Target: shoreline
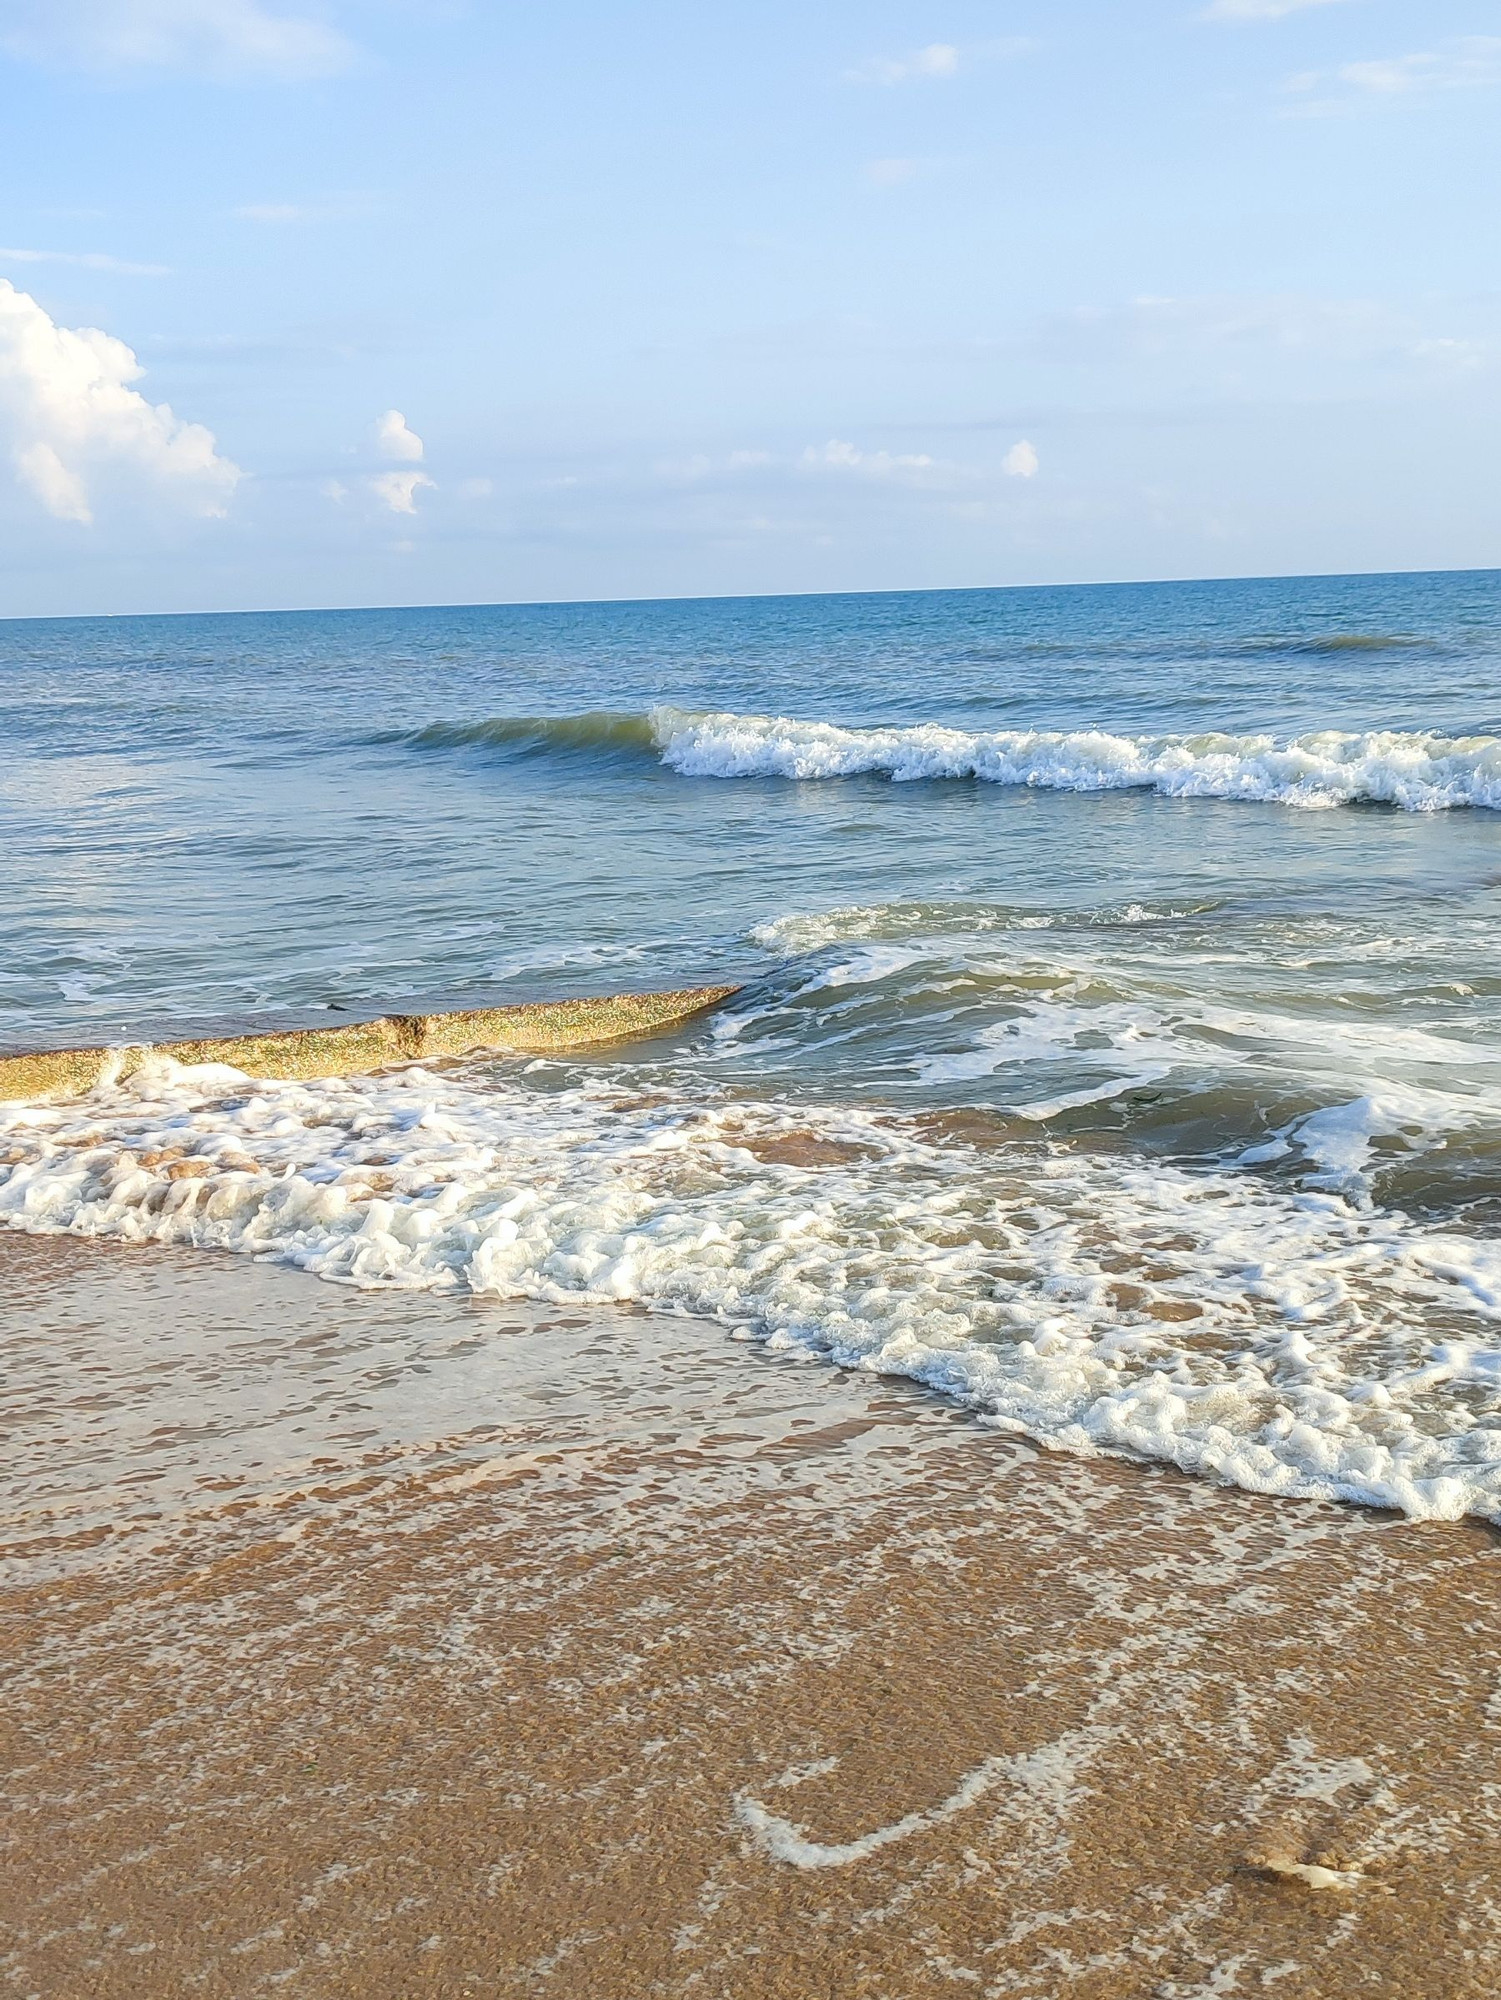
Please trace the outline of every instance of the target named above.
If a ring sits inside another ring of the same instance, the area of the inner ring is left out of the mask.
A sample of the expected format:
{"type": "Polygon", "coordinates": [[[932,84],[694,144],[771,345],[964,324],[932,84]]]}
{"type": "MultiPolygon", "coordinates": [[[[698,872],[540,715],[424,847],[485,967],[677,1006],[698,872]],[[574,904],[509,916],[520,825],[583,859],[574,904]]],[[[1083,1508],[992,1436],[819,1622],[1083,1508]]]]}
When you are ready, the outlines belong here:
{"type": "Polygon", "coordinates": [[[248,1258],[0,1235],[0,1314],[15,1361],[10,1394],[34,1416],[10,1466],[7,1540],[16,1543],[15,1491],[47,1497],[66,1547],[3,1590],[10,1821],[1,1894],[19,1990],[122,1995],[566,1994],[572,2000],[654,1995],[975,1992],[1105,2000],[1268,1989],[1301,2000],[1402,1989],[1440,2000],[1495,1990],[1501,1947],[1485,1884],[1500,1861],[1497,1536],[1478,1522],[1425,1526],[1328,1504],[1263,1499],[1154,1466],[1067,1458],[991,1432],[916,1388],[772,1355],[701,1321],[601,1308],[567,1311],[332,1287],[248,1258]]]}

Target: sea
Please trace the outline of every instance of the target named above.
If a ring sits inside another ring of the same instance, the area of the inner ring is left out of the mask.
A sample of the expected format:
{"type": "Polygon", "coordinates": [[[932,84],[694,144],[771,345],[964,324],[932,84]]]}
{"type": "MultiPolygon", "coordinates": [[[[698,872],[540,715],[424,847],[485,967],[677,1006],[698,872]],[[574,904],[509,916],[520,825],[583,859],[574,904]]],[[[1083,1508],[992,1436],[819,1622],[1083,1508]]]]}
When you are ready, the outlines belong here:
{"type": "Polygon", "coordinates": [[[1501,571],[1037,589],[26,622],[0,624],[0,1048],[156,1043],[213,1031],[725,981],[729,1003],[655,1041],[542,1060],[500,1056],[324,1082],[270,1082],[163,1058],[84,1100],[0,1104],[0,1223],[10,1229],[241,1253],[353,1287],[691,1315],[783,1355],[915,1381],[983,1423],[1064,1452],[1156,1460],[1254,1492],[1360,1503],[1436,1520],[1501,1513],[1501,571]]]}

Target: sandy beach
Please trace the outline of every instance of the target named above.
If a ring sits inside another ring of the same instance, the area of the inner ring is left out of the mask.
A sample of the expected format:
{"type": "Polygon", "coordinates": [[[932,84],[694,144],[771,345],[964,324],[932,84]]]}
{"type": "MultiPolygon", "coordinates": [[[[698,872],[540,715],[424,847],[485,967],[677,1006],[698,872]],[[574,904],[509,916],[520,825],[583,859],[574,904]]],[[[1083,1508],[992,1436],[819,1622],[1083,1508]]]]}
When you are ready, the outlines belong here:
{"type": "Polygon", "coordinates": [[[1497,1981],[1497,1550],[1492,1530],[1251,1497],[1156,1468],[1037,1452],[912,1389],[780,1357],[693,1320],[350,1292],[243,1259],[0,1236],[12,1438],[6,1486],[4,1968],[8,1991],[28,1995],[718,1995],[1221,1995],[1486,1994],[1497,1981]],[[175,1375],[189,1346],[200,1356],[188,1396],[175,1375]]]}

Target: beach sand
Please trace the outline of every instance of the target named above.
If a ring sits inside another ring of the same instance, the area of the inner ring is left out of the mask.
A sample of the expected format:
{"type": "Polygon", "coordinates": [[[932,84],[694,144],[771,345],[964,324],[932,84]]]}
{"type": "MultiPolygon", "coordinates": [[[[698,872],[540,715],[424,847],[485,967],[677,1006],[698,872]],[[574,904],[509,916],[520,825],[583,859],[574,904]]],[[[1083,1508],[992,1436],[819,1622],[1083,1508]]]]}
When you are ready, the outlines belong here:
{"type": "Polygon", "coordinates": [[[5,1531],[3,1990],[37,1996],[736,1996],[1294,1996],[1491,1994],[1501,1979],[1501,1550],[1492,1531],[1256,1498],[1156,1468],[1039,1453],[906,1386],[793,1360],[690,1320],[343,1290],[245,1259],[0,1235],[9,1449],[0,1477],[5,1531]]]}

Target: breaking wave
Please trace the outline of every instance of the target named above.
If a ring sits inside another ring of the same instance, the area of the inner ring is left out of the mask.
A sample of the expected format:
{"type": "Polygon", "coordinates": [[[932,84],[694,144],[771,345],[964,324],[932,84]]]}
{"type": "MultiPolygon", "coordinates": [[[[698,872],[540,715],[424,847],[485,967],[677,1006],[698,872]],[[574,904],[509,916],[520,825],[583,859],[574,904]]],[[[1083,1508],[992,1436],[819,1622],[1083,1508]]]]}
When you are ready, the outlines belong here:
{"type": "Polygon", "coordinates": [[[1218,733],[1123,736],[1103,731],[967,730],[931,723],[856,728],[779,717],[656,710],[652,721],[663,761],[682,775],[699,777],[825,779],[875,773],[899,782],[969,778],[1009,786],[1077,792],[1145,789],[1167,796],[1274,802],[1308,809],[1368,802],[1427,812],[1463,807],[1501,808],[1501,736],[1448,737],[1423,731],[1316,732],[1292,739],[1218,733]]]}
{"type": "Polygon", "coordinates": [[[556,717],[501,717],[472,722],[439,722],[393,739],[418,749],[495,748],[519,753],[656,758],[671,771],[693,778],[823,780],[872,774],[900,782],[963,780],[1076,793],[1145,789],[1167,797],[1269,802],[1308,810],[1369,802],[1418,813],[1464,808],[1501,809],[1501,735],[1450,736],[1422,731],[1318,731],[1295,737],[1223,733],[1124,735],[1102,730],[971,730],[933,722],[858,727],[771,715],[692,711],[663,705],[643,715],[603,710],[556,717]]]}

